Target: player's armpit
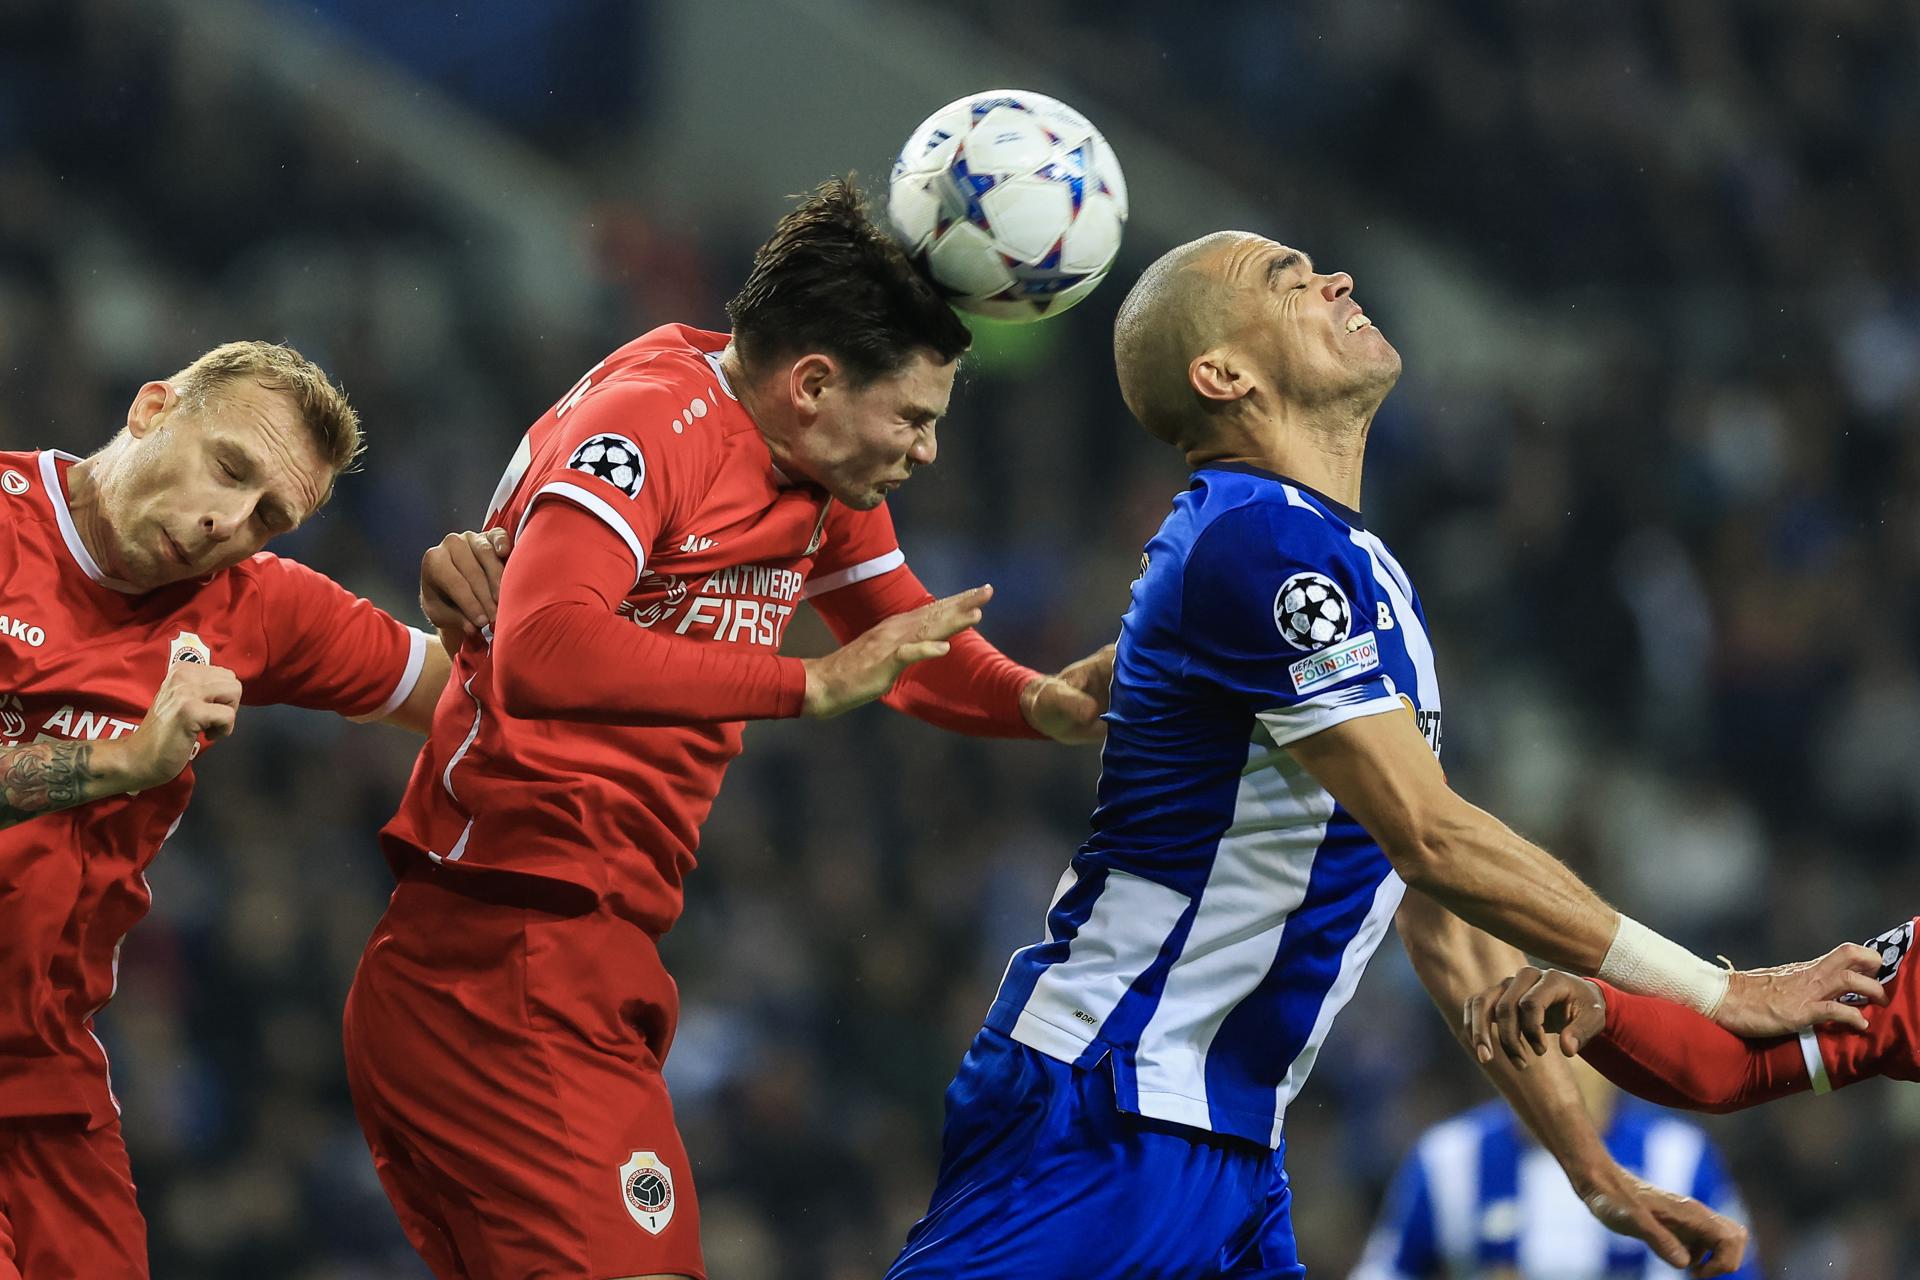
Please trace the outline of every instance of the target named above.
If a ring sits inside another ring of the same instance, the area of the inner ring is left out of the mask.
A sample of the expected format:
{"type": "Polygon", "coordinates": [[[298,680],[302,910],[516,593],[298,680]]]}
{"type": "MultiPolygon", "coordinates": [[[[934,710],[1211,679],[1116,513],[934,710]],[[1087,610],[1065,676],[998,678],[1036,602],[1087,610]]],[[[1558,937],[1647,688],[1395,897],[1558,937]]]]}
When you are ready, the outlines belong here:
{"type": "Polygon", "coordinates": [[[1346,720],[1290,744],[1286,749],[1376,840],[1402,878],[1472,924],[1523,949],[1580,972],[1593,973],[1606,957],[1621,917],[1559,861],[1453,793],[1411,712],[1398,709],[1346,720]]]}

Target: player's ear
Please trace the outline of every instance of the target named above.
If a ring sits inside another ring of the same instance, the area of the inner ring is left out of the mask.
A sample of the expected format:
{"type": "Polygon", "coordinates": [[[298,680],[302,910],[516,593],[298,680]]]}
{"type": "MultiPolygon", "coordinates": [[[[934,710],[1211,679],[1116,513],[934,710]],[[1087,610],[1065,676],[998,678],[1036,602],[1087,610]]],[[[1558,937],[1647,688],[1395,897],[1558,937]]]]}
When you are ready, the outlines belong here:
{"type": "Polygon", "coordinates": [[[838,382],[839,369],[833,358],[821,352],[800,357],[790,368],[790,393],[795,407],[805,419],[812,420],[820,411],[820,402],[838,382]]]}
{"type": "Polygon", "coordinates": [[[179,401],[178,394],[169,382],[153,381],[143,385],[129,407],[126,422],[127,430],[136,438],[144,437],[151,431],[160,417],[175,408],[179,401]]]}
{"type": "Polygon", "coordinates": [[[1235,351],[1229,347],[1216,347],[1202,352],[1191,361],[1188,368],[1188,381],[1195,391],[1206,400],[1223,403],[1239,400],[1250,394],[1253,388],[1248,372],[1235,351]]]}

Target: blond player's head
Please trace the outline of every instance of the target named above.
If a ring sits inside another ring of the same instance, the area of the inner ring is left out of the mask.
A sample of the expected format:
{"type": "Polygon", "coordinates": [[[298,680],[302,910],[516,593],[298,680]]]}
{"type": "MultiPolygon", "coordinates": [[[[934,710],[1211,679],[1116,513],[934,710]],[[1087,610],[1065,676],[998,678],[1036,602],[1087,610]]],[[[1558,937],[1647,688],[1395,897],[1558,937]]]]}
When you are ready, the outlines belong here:
{"type": "Polygon", "coordinates": [[[75,489],[76,516],[106,575],[144,590],[222,570],[257,552],[274,536],[298,526],[326,501],[336,477],[351,466],[363,447],[357,414],[321,369],[289,346],[257,341],[226,343],[200,356],[168,379],[146,383],[129,406],[124,427],[107,447],[88,461],[84,486],[75,489]]]}
{"type": "Polygon", "coordinates": [[[1115,326],[1115,363],[1127,408],[1153,435],[1190,453],[1207,454],[1233,440],[1256,435],[1288,422],[1308,424],[1369,418],[1400,374],[1400,356],[1372,325],[1360,323],[1349,275],[1319,272],[1306,254],[1255,234],[1224,230],[1177,247],[1148,267],[1122,304],[1115,326]]]}

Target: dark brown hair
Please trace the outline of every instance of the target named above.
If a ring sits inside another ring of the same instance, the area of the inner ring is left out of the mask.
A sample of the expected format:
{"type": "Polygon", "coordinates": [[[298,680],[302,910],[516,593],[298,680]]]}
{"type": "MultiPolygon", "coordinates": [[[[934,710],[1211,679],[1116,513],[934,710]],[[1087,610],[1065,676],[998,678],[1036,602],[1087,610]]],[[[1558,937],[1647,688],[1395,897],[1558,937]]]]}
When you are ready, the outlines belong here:
{"type": "Polygon", "coordinates": [[[776,357],[823,353],[844,366],[856,387],[899,371],[923,348],[943,363],[951,362],[971,346],[970,331],[886,231],[874,222],[866,201],[849,176],[826,181],[780,220],[771,237],[757,250],[747,281],[727,306],[737,351],[750,372],[776,357]]]}

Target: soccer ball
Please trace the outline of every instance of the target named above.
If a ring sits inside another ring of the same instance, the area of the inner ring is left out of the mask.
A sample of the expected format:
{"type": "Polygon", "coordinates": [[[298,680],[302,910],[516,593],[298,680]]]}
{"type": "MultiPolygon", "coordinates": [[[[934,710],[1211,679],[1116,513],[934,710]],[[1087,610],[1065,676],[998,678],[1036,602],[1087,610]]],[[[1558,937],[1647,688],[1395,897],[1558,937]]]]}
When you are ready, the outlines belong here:
{"type": "Polygon", "coordinates": [[[1020,90],[991,90],[949,103],[923,122],[901,150],[890,179],[890,218],[911,255],[959,310],[1024,323],[1064,311],[1092,291],[1114,263],[1128,211],[1127,191],[1118,163],[1101,134],[1080,113],[1050,97],[1020,90]]]}
{"type": "Polygon", "coordinates": [[[1296,648],[1311,652],[1346,639],[1351,627],[1351,611],[1345,596],[1331,580],[1322,575],[1311,572],[1295,574],[1284,583],[1276,597],[1274,610],[1276,623],[1287,642],[1296,648]]]}

